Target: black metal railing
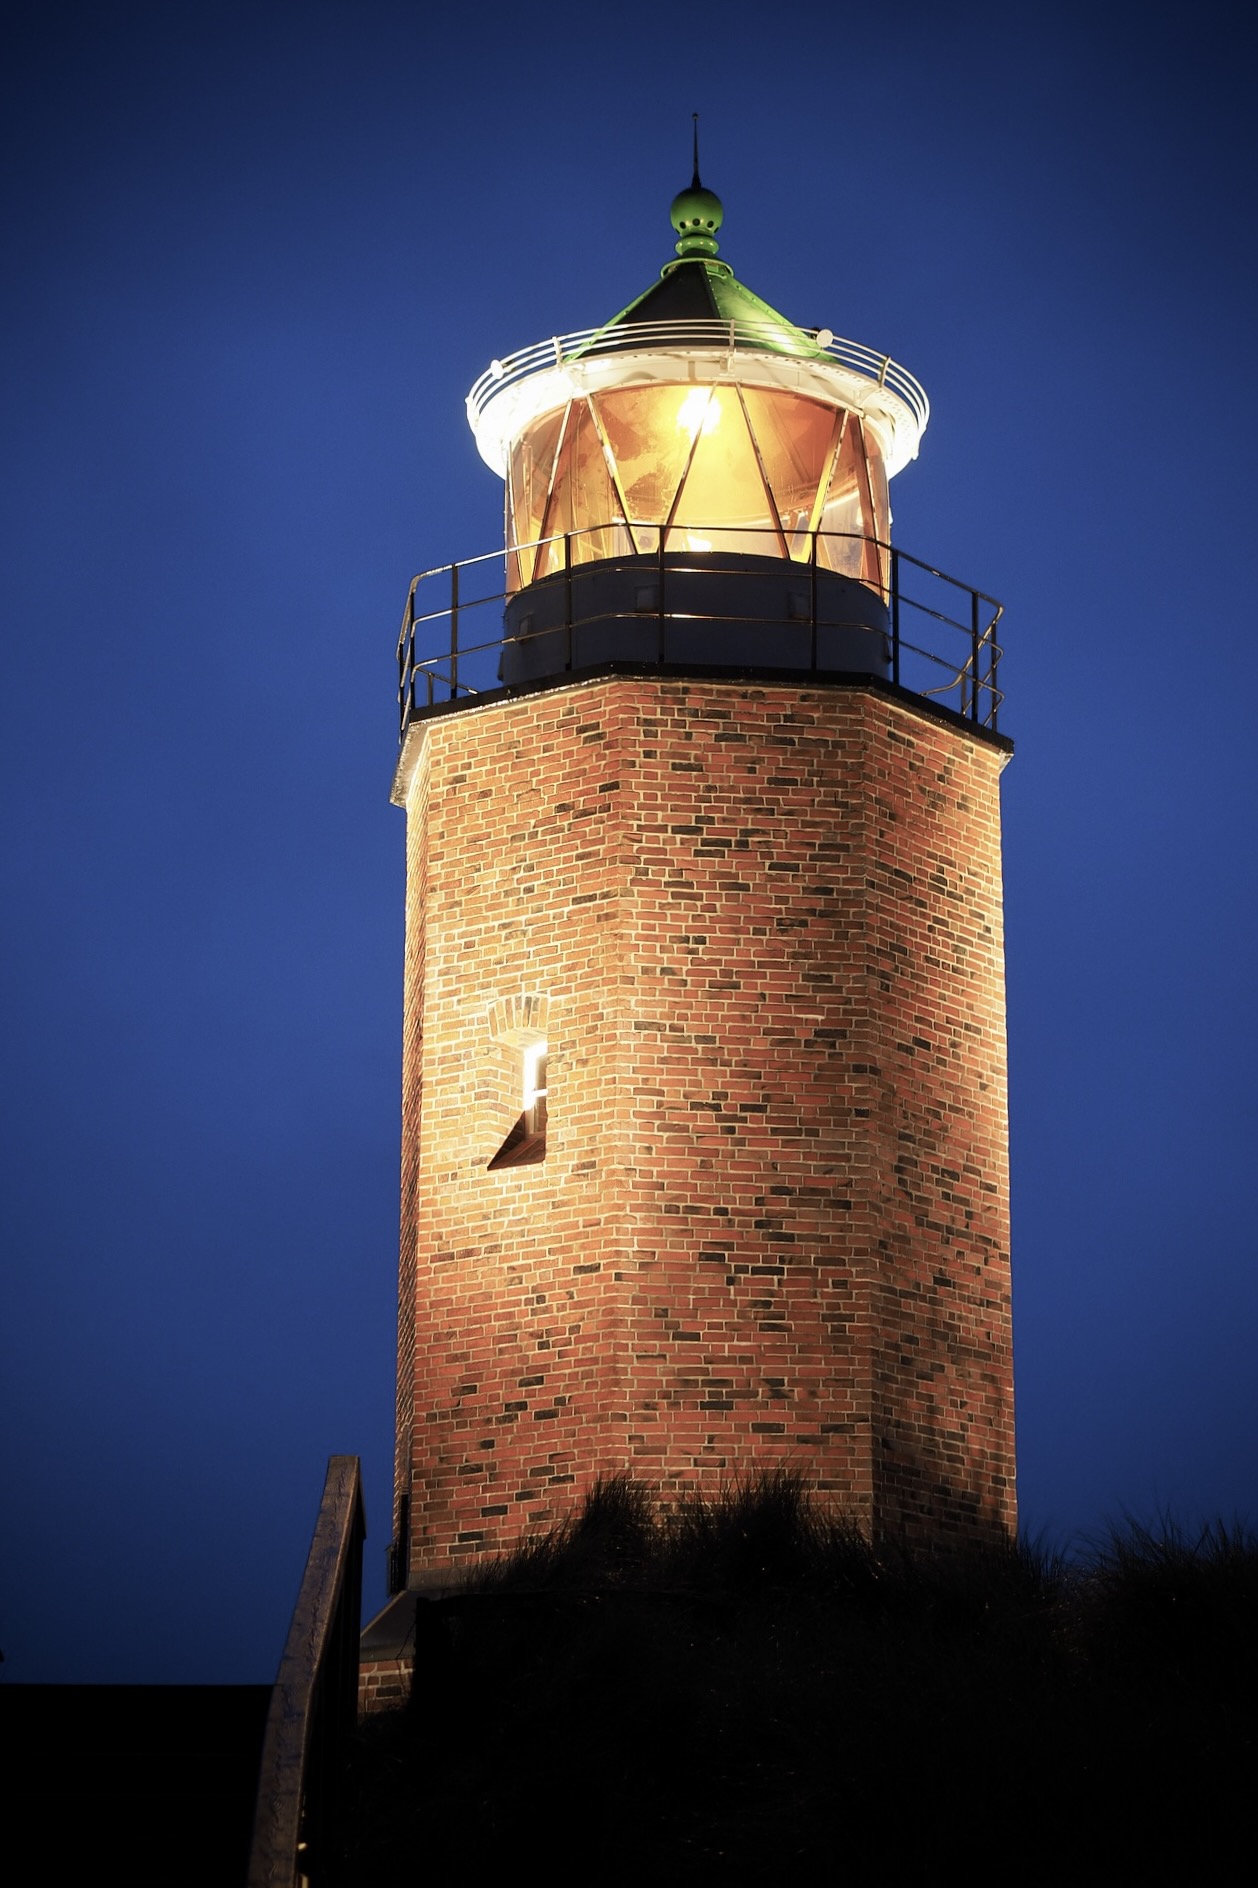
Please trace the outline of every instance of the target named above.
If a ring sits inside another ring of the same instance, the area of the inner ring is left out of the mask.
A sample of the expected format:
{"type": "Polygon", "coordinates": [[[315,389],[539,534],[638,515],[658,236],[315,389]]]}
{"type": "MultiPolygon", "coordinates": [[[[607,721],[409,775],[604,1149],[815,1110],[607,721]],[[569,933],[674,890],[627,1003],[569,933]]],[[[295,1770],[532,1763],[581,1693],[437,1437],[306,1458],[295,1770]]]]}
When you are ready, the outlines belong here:
{"type": "MultiPolygon", "coordinates": [[[[504,651],[518,652],[546,638],[546,676],[560,682],[565,672],[582,667],[579,632],[607,624],[655,625],[648,654],[639,640],[632,665],[729,668],[716,637],[710,660],[695,658],[696,634],[706,622],[728,629],[730,612],[720,604],[709,613],[695,607],[695,578],[736,578],[747,565],[746,544],[764,538],[766,550],[781,543],[779,532],[690,527],[685,535],[706,545],[702,555],[673,548],[680,531],[634,525],[634,551],[608,557],[607,547],[624,525],[594,527],[421,572],[409,586],[398,642],[400,730],[444,702],[469,701],[504,687],[504,651]],[[649,599],[588,608],[590,572],[613,567],[652,578],[649,599]],[[536,628],[518,607],[543,586],[563,586],[559,611],[536,628]],[[507,578],[524,565],[547,569],[542,582],[520,589],[507,578]],[[712,550],[721,536],[738,541],[738,551],[712,550]],[[656,547],[644,555],[641,547],[645,533],[654,534],[656,547]],[[502,612],[514,600],[515,623],[504,625],[502,612]],[[503,580],[484,587],[495,569],[503,580]]],[[[1003,696],[997,681],[1001,649],[995,635],[1004,608],[996,599],[889,544],[849,533],[796,532],[782,574],[803,579],[792,629],[808,632],[807,649],[787,666],[826,675],[826,634],[850,626],[828,580],[832,573],[880,571],[882,577],[859,586],[876,607],[885,606],[886,677],[898,687],[951,708],[977,726],[995,732],[1003,696]]],[[[738,612],[740,631],[764,630],[763,656],[738,666],[773,669],[780,615],[758,617],[738,612]]],[[[868,628],[870,617],[858,611],[858,626],[868,628]]],[[[762,576],[767,559],[753,558],[762,576]]]]}

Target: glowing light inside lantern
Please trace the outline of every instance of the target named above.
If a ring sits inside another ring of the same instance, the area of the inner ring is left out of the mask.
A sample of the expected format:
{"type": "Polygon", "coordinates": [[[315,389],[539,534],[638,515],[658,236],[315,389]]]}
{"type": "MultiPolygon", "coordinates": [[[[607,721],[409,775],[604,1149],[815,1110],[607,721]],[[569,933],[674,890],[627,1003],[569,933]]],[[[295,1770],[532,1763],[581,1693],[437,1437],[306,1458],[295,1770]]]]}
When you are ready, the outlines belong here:
{"type": "Polygon", "coordinates": [[[714,390],[696,385],[688,391],[680,406],[677,417],[678,430],[686,431],[692,440],[701,432],[705,435],[711,434],[720,424],[720,404],[714,390]]]}

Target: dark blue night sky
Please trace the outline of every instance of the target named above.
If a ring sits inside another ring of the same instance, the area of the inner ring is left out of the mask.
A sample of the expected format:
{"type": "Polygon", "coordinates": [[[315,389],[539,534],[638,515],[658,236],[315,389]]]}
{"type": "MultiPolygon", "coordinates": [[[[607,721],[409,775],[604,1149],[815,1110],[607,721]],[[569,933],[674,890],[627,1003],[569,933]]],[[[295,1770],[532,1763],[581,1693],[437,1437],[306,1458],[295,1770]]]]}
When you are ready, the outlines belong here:
{"type": "Polygon", "coordinates": [[[4,829],[4,1571],[0,1639],[15,1680],[269,1680],[277,1663],[329,1452],[364,1456],[370,1602],[381,1600],[391,1472],[404,819],[387,804],[395,741],[394,634],[410,575],[501,541],[501,488],[475,455],[462,397],[491,357],[609,316],[647,286],[671,253],[668,202],[689,176],[690,112],[702,112],[704,178],[725,200],[722,255],[786,315],[891,352],[924,381],[934,409],[920,458],[892,488],[899,544],[1005,600],[1006,864],[1021,1495],[1025,1525],[1061,1543],[1117,1514],[1254,1515],[1255,1393],[1255,734],[1253,109],[1239,6],[1146,7],[1110,21],[1083,4],[777,10],[732,2],[549,15],[394,4],[197,4],[19,8],[4,62],[4,829]]]}

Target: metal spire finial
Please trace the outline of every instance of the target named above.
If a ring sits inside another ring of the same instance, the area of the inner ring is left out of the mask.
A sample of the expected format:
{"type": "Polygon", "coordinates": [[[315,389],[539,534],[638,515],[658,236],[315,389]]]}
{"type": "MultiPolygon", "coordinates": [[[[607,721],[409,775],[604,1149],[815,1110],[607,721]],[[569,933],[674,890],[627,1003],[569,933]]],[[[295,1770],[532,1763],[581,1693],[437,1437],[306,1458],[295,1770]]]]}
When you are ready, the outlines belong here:
{"type": "Polygon", "coordinates": [[[723,220],[723,210],[719,197],[704,188],[700,180],[698,126],[699,116],[697,112],[692,114],[693,126],[693,176],[691,185],[674,199],[670,211],[671,220],[680,240],[676,243],[676,254],[684,260],[715,257],[718,251],[716,234],[723,220]]]}

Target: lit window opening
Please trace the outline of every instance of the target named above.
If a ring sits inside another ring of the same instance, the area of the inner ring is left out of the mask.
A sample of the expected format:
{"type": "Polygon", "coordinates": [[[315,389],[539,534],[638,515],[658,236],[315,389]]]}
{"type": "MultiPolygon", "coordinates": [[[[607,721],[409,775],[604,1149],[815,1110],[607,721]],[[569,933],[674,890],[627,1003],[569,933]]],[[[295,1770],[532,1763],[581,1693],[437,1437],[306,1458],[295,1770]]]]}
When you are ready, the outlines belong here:
{"type": "Polygon", "coordinates": [[[488,1164],[488,1170],[493,1171],[508,1167],[540,1163],[545,1160],[548,1098],[548,1057],[546,1040],[540,1040],[525,1046],[521,1053],[521,1113],[500,1147],[488,1164]]]}

